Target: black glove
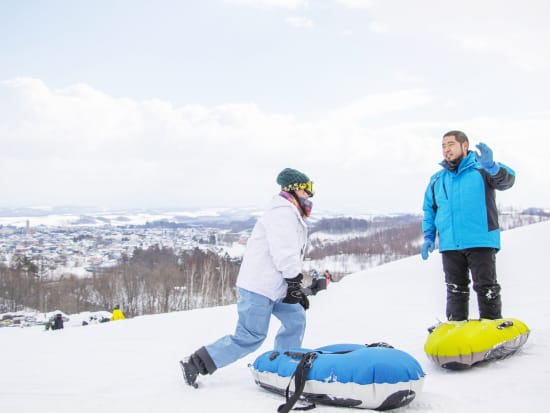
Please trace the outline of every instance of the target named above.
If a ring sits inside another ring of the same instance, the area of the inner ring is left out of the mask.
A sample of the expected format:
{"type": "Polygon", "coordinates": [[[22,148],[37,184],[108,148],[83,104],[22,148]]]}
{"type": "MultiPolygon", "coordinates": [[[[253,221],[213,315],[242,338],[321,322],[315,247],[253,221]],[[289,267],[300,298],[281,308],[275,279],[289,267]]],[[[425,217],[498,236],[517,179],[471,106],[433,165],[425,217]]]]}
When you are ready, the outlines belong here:
{"type": "Polygon", "coordinates": [[[284,303],[293,304],[301,303],[302,297],[305,297],[304,293],[301,290],[301,283],[303,276],[300,272],[296,277],[290,279],[286,277],[285,281],[287,282],[287,292],[285,297],[283,300],[284,303]]]}
{"type": "Polygon", "coordinates": [[[303,310],[308,310],[310,304],[309,303],[309,299],[308,299],[306,294],[302,292],[302,296],[299,303],[305,309],[303,310]]]}

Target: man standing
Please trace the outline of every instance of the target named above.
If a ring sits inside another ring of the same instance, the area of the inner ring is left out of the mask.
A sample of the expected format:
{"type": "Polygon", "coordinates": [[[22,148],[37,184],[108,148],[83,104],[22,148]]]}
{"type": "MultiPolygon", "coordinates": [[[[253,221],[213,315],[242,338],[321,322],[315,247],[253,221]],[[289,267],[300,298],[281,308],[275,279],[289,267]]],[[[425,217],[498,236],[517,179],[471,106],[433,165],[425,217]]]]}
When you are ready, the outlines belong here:
{"type": "Polygon", "coordinates": [[[304,257],[307,239],[307,227],[304,219],[310,216],[312,204],[309,198],[314,195],[313,184],[307,176],[301,172],[290,168],[286,168],[278,174],[277,181],[282,190],[272,200],[268,208],[255,225],[247,245],[236,283],[239,295],[237,306],[238,320],[234,334],[225,336],[210,344],[202,347],[180,362],[186,384],[197,388],[196,379],[199,374],[206,375],[233,362],[258,349],[265,339],[268,332],[270,319],[272,315],[280,320],[281,326],[275,338],[275,349],[284,349],[301,347],[306,324],[305,311],[309,305],[307,298],[301,289],[302,273],[302,262],[304,257]]]}
{"type": "Polygon", "coordinates": [[[423,224],[424,242],[421,249],[421,256],[425,261],[434,249],[436,234],[439,234],[439,249],[442,255],[443,267],[447,289],[446,315],[448,320],[461,321],[468,319],[470,285],[469,270],[473,281],[473,288],[477,295],[480,318],[491,319],[502,318],[500,287],[497,281],[495,261],[496,253],[500,248],[500,233],[495,195],[495,190],[505,190],[513,186],[515,179],[515,172],[505,165],[494,161],[492,150],[483,142],[476,146],[480,153],[469,150],[469,142],[467,137],[462,131],[450,131],[443,136],[442,149],[444,159],[440,165],[444,168],[432,176],[425,193],[423,207],[424,215],[423,224]]]}

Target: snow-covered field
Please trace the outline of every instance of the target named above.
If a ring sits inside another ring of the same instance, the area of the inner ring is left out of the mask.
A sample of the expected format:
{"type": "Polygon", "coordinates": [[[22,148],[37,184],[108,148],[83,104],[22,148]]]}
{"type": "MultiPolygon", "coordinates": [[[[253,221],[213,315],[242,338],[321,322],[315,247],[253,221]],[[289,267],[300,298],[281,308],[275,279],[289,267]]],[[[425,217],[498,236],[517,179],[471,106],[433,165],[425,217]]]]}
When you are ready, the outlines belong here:
{"type": "MultiPolygon", "coordinates": [[[[0,411],[21,413],[194,412],[237,412],[242,413],[275,412],[283,398],[259,389],[254,383],[246,365],[262,352],[270,349],[278,323],[273,319],[269,337],[260,350],[208,377],[200,376],[201,387],[196,390],[184,385],[177,362],[181,357],[233,330],[236,317],[235,305],[223,307],[143,317],[82,327],[78,316],[73,316],[64,330],[46,331],[42,327],[0,328],[0,348],[2,352],[0,371],[0,411]]],[[[426,262],[415,256],[351,275],[312,298],[304,347],[312,347],[344,342],[367,343],[384,340],[416,357],[427,373],[423,392],[409,405],[396,411],[492,413],[544,412],[548,410],[550,373],[550,301],[546,251],[550,241],[550,221],[503,232],[503,250],[498,254],[497,266],[503,291],[504,315],[521,319],[532,329],[531,336],[521,351],[511,358],[460,372],[444,371],[429,361],[422,350],[428,327],[444,317],[445,292],[439,254],[435,254],[426,262]]],[[[317,412],[336,412],[342,409],[317,405],[317,412]]],[[[475,318],[477,310],[473,296],[471,314],[475,318]]]]}

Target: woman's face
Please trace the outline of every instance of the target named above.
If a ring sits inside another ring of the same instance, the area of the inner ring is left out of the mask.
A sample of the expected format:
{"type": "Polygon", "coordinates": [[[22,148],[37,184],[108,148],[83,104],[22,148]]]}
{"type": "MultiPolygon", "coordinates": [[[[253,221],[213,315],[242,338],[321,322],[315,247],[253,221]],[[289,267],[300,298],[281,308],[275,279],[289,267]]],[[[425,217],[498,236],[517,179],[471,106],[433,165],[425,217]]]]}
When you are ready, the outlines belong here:
{"type": "Polygon", "coordinates": [[[308,199],[309,197],[308,193],[305,190],[299,189],[294,191],[299,198],[304,199],[308,199]]]}

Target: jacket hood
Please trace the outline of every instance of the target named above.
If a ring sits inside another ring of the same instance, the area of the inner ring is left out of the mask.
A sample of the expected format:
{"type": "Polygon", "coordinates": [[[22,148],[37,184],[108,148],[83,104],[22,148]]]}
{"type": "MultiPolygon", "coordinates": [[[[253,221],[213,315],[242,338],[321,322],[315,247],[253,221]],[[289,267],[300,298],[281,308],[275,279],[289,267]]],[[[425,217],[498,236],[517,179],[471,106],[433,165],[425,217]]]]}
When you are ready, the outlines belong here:
{"type": "Polygon", "coordinates": [[[279,195],[275,195],[272,199],[270,203],[268,208],[270,209],[283,208],[289,208],[293,210],[295,214],[299,217],[302,222],[304,220],[303,219],[300,213],[300,212],[296,206],[288,200],[279,195]]]}

